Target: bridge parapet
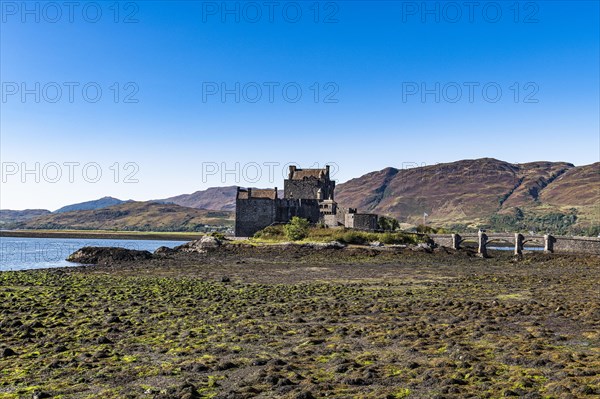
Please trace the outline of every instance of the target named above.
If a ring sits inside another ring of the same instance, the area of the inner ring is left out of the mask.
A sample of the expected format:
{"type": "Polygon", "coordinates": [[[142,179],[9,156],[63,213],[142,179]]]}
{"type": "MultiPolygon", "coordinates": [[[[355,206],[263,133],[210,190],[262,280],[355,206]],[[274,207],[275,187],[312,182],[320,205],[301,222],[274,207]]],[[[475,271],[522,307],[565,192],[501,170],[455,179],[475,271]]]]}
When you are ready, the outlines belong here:
{"type": "Polygon", "coordinates": [[[523,251],[526,243],[534,243],[544,247],[545,252],[556,253],[580,253],[585,254],[600,255],[600,238],[584,237],[574,237],[546,235],[525,235],[518,233],[513,234],[499,233],[485,233],[481,232],[480,234],[431,234],[430,236],[437,245],[455,249],[460,249],[461,243],[468,241],[477,243],[478,249],[478,253],[485,257],[490,243],[495,242],[505,242],[514,245],[515,249],[515,255],[520,255],[523,251]]]}

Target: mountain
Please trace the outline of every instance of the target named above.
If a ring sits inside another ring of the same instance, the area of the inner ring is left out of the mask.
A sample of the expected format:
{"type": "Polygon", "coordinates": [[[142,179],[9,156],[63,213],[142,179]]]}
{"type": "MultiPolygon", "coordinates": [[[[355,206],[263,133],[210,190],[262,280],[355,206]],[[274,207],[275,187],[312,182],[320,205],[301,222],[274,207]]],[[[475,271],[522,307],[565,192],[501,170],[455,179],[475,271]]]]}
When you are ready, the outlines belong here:
{"type": "Polygon", "coordinates": [[[197,191],[191,194],[184,194],[164,199],[158,202],[171,203],[178,205],[192,208],[216,210],[233,211],[235,210],[235,202],[237,190],[237,186],[228,186],[226,187],[217,187],[209,188],[205,190],[197,191]]]}
{"type": "MultiPolygon", "coordinates": [[[[213,187],[205,190],[197,191],[191,194],[185,194],[156,201],[163,203],[171,203],[192,208],[229,211],[235,211],[235,205],[237,190],[237,186],[228,186],[224,187],[213,187]]],[[[283,197],[283,190],[279,190],[279,194],[280,198],[283,197]]]]}
{"type": "MultiPolygon", "coordinates": [[[[460,231],[482,227],[502,231],[548,231],[558,234],[598,234],[600,226],[600,162],[590,165],[576,167],[570,163],[545,161],[514,164],[490,158],[482,158],[408,169],[385,168],[337,185],[335,199],[342,206],[395,217],[400,221],[415,225],[422,224],[425,213],[427,225],[450,228],[460,231]]],[[[231,226],[235,207],[236,186],[211,188],[152,202],[126,202],[110,197],[64,207],[52,214],[44,210],[12,211],[0,211],[0,227],[143,230],[163,230],[195,231],[205,225],[231,226]]]]}
{"type": "Polygon", "coordinates": [[[120,204],[126,202],[119,199],[107,196],[99,199],[65,206],[55,211],[55,213],[61,213],[74,211],[91,210],[100,209],[120,204]]]}
{"type": "Polygon", "coordinates": [[[8,229],[13,228],[17,224],[33,218],[52,213],[48,210],[42,209],[29,209],[25,210],[18,211],[14,210],[0,210],[0,229],[8,229]]]}
{"type": "Polygon", "coordinates": [[[523,229],[550,230],[561,233],[582,231],[589,227],[598,226],[598,211],[600,207],[600,163],[579,167],[563,162],[538,162],[514,164],[489,158],[483,158],[402,170],[388,168],[353,179],[336,187],[336,201],[342,206],[358,208],[363,211],[393,216],[403,222],[414,224],[422,224],[424,213],[428,224],[458,228],[469,228],[484,227],[505,230],[523,229]]]}
{"type": "Polygon", "coordinates": [[[231,226],[233,216],[231,212],[202,210],[184,207],[173,204],[164,204],[153,202],[138,202],[131,201],[100,209],[73,211],[49,214],[30,219],[18,225],[17,228],[34,229],[67,229],[100,230],[141,231],[205,231],[205,225],[216,226],[231,226]]]}

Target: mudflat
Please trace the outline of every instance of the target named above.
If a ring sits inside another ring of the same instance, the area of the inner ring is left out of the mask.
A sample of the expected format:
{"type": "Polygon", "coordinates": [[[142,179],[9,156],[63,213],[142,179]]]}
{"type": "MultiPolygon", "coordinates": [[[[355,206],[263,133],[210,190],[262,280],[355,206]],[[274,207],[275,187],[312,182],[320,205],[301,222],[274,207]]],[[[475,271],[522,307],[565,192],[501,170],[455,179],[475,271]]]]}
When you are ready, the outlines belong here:
{"type": "Polygon", "coordinates": [[[299,245],[277,246],[227,245],[205,253],[173,253],[133,262],[116,262],[109,265],[0,273],[0,398],[188,398],[482,398],[513,397],[538,398],[580,398],[600,396],[600,257],[531,253],[516,261],[509,252],[491,252],[492,259],[477,258],[472,252],[441,249],[431,253],[409,249],[344,248],[317,249],[299,245]]]}

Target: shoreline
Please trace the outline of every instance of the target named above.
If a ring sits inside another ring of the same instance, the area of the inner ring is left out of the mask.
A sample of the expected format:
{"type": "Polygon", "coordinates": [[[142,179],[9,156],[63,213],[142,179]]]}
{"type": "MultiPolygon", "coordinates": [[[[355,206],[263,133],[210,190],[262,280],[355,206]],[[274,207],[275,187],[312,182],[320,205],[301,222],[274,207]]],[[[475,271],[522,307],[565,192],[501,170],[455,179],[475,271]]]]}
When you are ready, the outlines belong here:
{"type": "Polygon", "coordinates": [[[117,232],[93,230],[89,231],[83,230],[0,230],[0,237],[27,238],[68,238],[83,239],[87,238],[102,239],[123,239],[146,240],[183,241],[189,241],[198,239],[204,235],[203,233],[171,232],[133,232],[117,231],[117,232]]]}
{"type": "Polygon", "coordinates": [[[301,245],[275,246],[226,245],[210,251],[168,253],[152,259],[112,261],[99,265],[0,274],[0,309],[3,313],[0,368],[11,371],[3,374],[4,390],[10,397],[22,397],[30,386],[42,387],[46,397],[146,398],[164,391],[169,398],[278,396],[286,398],[349,397],[430,397],[457,388],[448,398],[509,396],[534,397],[572,392],[578,397],[600,394],[597,376],[600,368],[597,291],[600,273],[595,256],[528,254],[518,261],[509,253],[498,253],[492,258],[479,258],[471,251],[454,251],[442,248],[432,253],[405,248],[390,252],[374,248],[317,249],[301,245]],[[565,374],[549,380],[543,376],[557,375],[556,370],[572,370],[576,377],[565,374]],[[423,379],[433,369],[436,378],[423,379]],[[21,370],[30,370],[24,383],[21,370]]]}

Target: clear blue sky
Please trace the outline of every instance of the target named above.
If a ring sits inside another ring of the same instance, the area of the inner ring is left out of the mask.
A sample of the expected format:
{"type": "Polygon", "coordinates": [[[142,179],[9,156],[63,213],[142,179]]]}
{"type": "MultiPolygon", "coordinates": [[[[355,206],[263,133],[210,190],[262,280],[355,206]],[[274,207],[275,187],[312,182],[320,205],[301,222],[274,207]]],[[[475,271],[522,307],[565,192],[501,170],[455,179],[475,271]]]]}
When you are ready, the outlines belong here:
{"type": "Polygon", "coordinates": [[[53,208],[106,195],[141,200],[161,198],[219,185],[282,186],[284,165],[292,161],[304,167],[334,163],[338,182],[389,166],[399,167],[490,157],[517,163],[539,160],[566,161],[579,165],[600,161],[599,1],[550,1],[528,2],[481,2],[471,10],[462,2],[428,2],[424,10],[421,2],[382,1],[280,2],[272,7],[260,2],[223,2],[169,1],[106,2],[81,2],[73,9],[47,2],[13,2],[1,1],[1,153],[3,173],[0,208],[53,208]],[[239,161],[239,175],[221,173],[221,168],[235,169],[239,161]],[[276,163],[274,177],[269,177],[267,162],[276,163]],[[261,165],[262,179],[255,179],[256,164],[261,165]],[[68,162],[77,162],[70,180],[68,162]],[[94,103],[98,87],[103,95],[94,103]],[[96,169],[102,170],[102,178],[96,179],[96,169]],[[129,172],[134,182],[124,183],[129,172]],[[295,102],[298,88],[303,95],[295,102]],[[24,167],[35,171],[23,174],[24,167]]]}

